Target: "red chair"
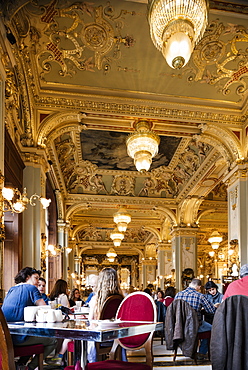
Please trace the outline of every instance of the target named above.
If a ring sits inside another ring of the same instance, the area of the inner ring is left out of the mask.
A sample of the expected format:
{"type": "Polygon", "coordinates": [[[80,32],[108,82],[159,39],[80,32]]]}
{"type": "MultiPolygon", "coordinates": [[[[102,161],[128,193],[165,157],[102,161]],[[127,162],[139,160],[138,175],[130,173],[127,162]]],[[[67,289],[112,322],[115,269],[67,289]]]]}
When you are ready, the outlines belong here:
{"type": "MultiPolygon", "coordinates": [[[[107,370],[111,369],[120,370],[126,370],[130,369],[137,370],[151,370],[153,361],[152,344],[153,332],[149,333],[115,340],[110,353],[110,360],[96,362],[87,364],[85,370],[107,370]],[[142,348],[145,348],[146,354],[146,364],[130,362],[126,362],[115,359],[116,357],[116,349],[120,346],[130,351],[142,348]]],[[[120,319],[124,321],[145,321],[156,322],[157,316],[157,311],[156,306],[152,298],[147,294],[143,292],[134,292],[124,298],[120,305],[116,315],[116,319],[120,319]]],[[[68,366],[63,370],[74,370],[74,366],[68,366]]]]}
{"type": "Polygon", "coordinates": [[[16,368],[14,358],[20,356],[26,356],[39,355],[39,362],[38,369],[43,370],[43,360],[44,346],[39,344],[37,345],[25,346],[21,346],[15,347],[13,345],[11,337],[5,317],[0,308],[0,370],[15,370],[16,368]]]}
{"type": "MultiPolygon", "coordinates": [[[[117,294],[109,297],[108,297],[104,303],[100,316],[100,320],[109,319],[115,318],[117,310],[120,304],[123,299],[122,295],[117,294]]],[[[96,346],[97,358],[98,362],[100,360],[99,356],[105,355],[109,353],[112,347],[112,342],[106,342],[105,344],[96,342],[96,346]]],[[[68,350],[68,365],[72,365],[73,361],[72,360],[72,353],[74,353],[74,342],[72,341],[68,343],[67,352],[68,350]]]]}
{"type": "Polygon", "coordinates": [[[37,355],[38,357],[38,368],[39,370],[43,370],[44,346],[43,344],[35,344],[37,345],[21,346],[14,346],[14,357],[25,356],[23,357],[27,356],[32,357],[30,356],[37,355]]]}
{"type": "Polygon", "coordinates": [[[210,362],[210,345],[211,335],[211,331],[205,331],[207,332],[202,332],[198,333],[198,337],[197,335],[198,340],[205,339],[207,339],[208,345],[208,358],[210,362]]]}

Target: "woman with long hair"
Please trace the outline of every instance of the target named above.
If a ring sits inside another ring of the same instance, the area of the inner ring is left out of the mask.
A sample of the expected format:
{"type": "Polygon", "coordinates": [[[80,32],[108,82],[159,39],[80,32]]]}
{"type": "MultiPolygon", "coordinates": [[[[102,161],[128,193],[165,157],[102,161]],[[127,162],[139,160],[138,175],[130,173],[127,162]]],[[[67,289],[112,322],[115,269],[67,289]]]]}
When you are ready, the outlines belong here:
{"type": "MultiPolygon", "coordinates": [[[[89,320],[93,319],[98,320],[100,316],[103,306],[107,298],[113,295],[119,294],[123,295],[121,290],[119,281],[116,270],[112,268],[107,267],[102,270],[99,275],[98,280],[96,291],[95,295],[94,295],[89,304],[90,308],[89,316],[89,320]]],[[[88,362],[96,362],[96,353],[95,342],[89,340],[88,345],[88,362]]]]}
{"type": "Polygon", "coordinates": [[[85,302],[81,299],[80,294],[80,292],[78,288],[74,288],[71,292],[70,294],[69,301],[70,307],[72,307],[76,305],[76,301],[81,301],[83,305],[84,303],[85,302]]]}
{"type": "Polygon", "coordinates": [[[113,295],[118,294],[123,295],[121,290],[119,281],[116,270],[112,268],[107,267],[102,270],[99,275],[96,291],[96,293],[90,302],[90,307],[89,320],[94,319],[99,319],[102,308],[107,298],[113,295]]]}
{"type": "MultiPolygon", "coordinates": [[[[52,301],[57,300],[58,304],[62,304],[61,305],[69,308],[70,306],[67,293],[68,291],[68,285],[66,281],[62,279],[58,279],[55,284],[50,294],[50,300],[52,301]]],[[[51,364],[55,366],[62,366],[63,364],[63,357],[67,349],[68,343],[71,339],[64,339],[62,343],[61,347],[58,353],[54,354],[56,355],[47,361],[48,364],[51,364]]]]}
{"type": "Polygon", "coordinates": [[[70,307],[68,297],[68,285],[66,281],[62,279],[58,279],[55,284],[50,294],[50,300],[53,301],[57,299],[59,304],[66,307],[70,307]]]}

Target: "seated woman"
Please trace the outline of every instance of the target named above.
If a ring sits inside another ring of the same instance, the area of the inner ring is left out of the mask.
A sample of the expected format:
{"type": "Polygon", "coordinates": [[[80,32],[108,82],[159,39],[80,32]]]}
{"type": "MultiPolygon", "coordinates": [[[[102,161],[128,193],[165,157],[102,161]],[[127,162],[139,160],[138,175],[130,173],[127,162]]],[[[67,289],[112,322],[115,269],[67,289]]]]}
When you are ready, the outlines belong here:
{"type": "MultiPolygon", "coordinates": [[[[104,268],[99,275],[98,282],[95,295],[94,295],[89,304],[90,305],[89,320],[98,320],[103,306],[106,299],[111,296],[117,294],[123,295],[120,286],[116,270],[112,268],[104,268]]],[[[96,354],[95,343],[96,342],[92,341],[87,342],[88,346],[88,362],[96,362],[96,354]]]]}
{"type": "MultiPolygon", "coordinates": [[[[218,290],[218,286],[212,281],[208,281],[205,285],[205,289],[207,293],[205,296],[209,302],[211,302],[216,308],[219,306],[223,299],[223,294],[221,294],[218,290]]],[[[206,321],[212,325],[214,314],[211,314],[205,313],[205,321],[206,321]]]]}
{"type": "Polygon", "coordinates": [[[168,286],[165,291],[164,303],[167,308],[173,301],[176,294],[176,289],[172,286],[168,286]]]}
{"type": "MultiPolygon", "coordinates": [[[[39,278],[41,271],[29,267],[25,267],[16,275],[15,280],[16,285],[9,289],[8,293],[3,302],[2,310],[8,322],[19,321],[24,321],[24,310],[25,306],[46,305],[37,287],[39,278]]],[[[40,344],[44,344],[44,359],[55,349],[58,340],[51,338],[39,337],[23,335],[12,335],[13,345],[18,346],[40,344]]],[[[35,369],[38,365],[38,357],[34,356],[26,369],[31,370],[35,369]]]]}
{"type": "MultiPolygon", "coordinates": [[[[55,284],[50,294],[50,300],[53,301],[57,301],[57,303],[61,305],[69,308],[70,307],[68,297],[68,286],[66,281],[62,279],[58,279],[55,284]]],[[[48,360],[47,363],[56,366],[61,366],[63,363],[63,357],[67,349],[68,341],[69,343],[70,339],[64,339],[60,348],[59,349],[58,353],[56,353],[54,357],[48,360]]]]}
{"type": "Polygon", "coordinates": [[[83,306],[84,302],[81,298],[80,295],[80,293],[79,289],[75,288],[74,288],[71,292],[69,300],[70,307],[72,307],[76,305],[76,301],[81,301],[83,306]]]}
{"type": "Polygon", "coordinates": [[[159,301],[163,303],[164,303],[164,292],[162,290],[158,290],[160,291],[157,291],[157,301],[159,301]]]}
{"type": "Polygon", "coordinates": [[[38,283],[38,289],[41,294],[42,297],[47,305],[48,305],[48,301],[49,301],[48,297],[45,293],[46,284],[46,280],[44,278],[40,277],[38,283]]]}

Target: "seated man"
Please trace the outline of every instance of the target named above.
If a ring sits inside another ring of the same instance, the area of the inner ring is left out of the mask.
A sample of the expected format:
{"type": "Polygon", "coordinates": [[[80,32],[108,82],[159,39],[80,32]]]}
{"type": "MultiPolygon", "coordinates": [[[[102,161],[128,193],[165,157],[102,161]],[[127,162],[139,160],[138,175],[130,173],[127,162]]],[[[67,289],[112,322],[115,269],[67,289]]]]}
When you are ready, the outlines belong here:
{"type": "MultiPolygon", "coordinates": [[[[175,299],[180,299],[184,300],[189,303],[190,306],[196,310],[198,317],[200,326],[199,327],[198,332],[202,332],[211,331],[212,325],[202,320],[201,310],[204,308],[205,312],[214,314],[216,308],[205,298],[204,294],[200,293],[201,285],[201,280],[194,278],[189,285],[189,287],[182,291],[176,294],[175,299]]],[[[208,351],[207,339],[202,339],[199,350],[199,358],[204,358],[208,351]]]]}

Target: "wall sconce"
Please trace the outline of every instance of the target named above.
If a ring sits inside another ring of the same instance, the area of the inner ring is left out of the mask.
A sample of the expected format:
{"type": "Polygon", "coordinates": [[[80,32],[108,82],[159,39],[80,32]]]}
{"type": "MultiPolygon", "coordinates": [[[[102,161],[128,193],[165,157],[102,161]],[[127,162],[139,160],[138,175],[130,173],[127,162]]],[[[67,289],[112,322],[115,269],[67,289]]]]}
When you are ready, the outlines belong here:
{"type": "Polygon", "coordinates": [[[11,211],[15,213],[21,213],[26,209],[28,204],[32,206],[36,206],[36,200],[40,201],[42,205],[43,209],[45,209],[50,205],[51,199],[47,199],[36,194],[33,194],[29,199],[27,196],[27,191],[25,187],[24,190],[22,194],[21,193],[17,188],[15,189],[3,187],[2,190],[2,195],[4,203],[4,211],[11,211]]]}
{"type": "Polygon", "coordinates": [[[48,207],[51,201],[50,199],[47,199],[37,195],[38,194],[33,194],[29,199],[27,196],[27,192],[25,187],[22,194],[18,189],[14,189],[8,188],[3,187],[4,181],[4,177],[0,169],[0,242],[5,239],[4,216],[4,212],[10,211],[15,213],[19,213],[23,212],[26,208],[29,203],[33,206],[37,205],[34,201],[39,200],[45,210],[48,207]]]}
{"type": "Polygon", "coordinates": [[[54,257],[61,253],[65,252],[69,254],[70,253],[72,249],[68,247],[62,247],[61,245],[55,246],[51,244],[50,244],[46,246],[46,242],[47,238],[45,234],[46,233],[41,233],[41,268],[43,272],[43,274],[46,270],[46,258],[49,257],[54,257]]]}
{"type": "Polygon", "coordinates": [[[212,257],[213,258],[215,254],[215,251],[210,251],[209,253],[210,257],[212,257]]]}
{"type": "Polygon", "coordinates": [[[208,241],[211,245],[213,249],[218,249],[220,244],[221,243],[223,239],[221,235],[220,235],[218,231],[213,231],[211,235],[208,240],[208,241]]]}

